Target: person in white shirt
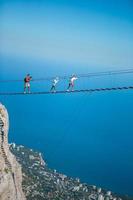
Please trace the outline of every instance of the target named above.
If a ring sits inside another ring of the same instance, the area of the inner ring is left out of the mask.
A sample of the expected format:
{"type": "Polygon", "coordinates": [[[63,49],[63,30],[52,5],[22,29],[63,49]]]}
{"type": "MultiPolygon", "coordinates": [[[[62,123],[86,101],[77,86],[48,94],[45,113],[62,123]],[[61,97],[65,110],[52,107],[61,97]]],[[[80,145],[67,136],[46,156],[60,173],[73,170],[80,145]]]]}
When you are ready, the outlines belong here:
{"type": "Polygon", "coordinates": [[[49,91],[53,92],[56,92],[56,86],[59,81],[59,78],[57,77],[53,80],[51,90],[49,91]]]}
{"type": "Polygon", "coordinates": [[[70,88],[73,92],[74,88],[74,81],[78,79],[75,75],[73,75],[70,77],[69,84],[67,90],[68,91],[70,91],[70,88]]]}

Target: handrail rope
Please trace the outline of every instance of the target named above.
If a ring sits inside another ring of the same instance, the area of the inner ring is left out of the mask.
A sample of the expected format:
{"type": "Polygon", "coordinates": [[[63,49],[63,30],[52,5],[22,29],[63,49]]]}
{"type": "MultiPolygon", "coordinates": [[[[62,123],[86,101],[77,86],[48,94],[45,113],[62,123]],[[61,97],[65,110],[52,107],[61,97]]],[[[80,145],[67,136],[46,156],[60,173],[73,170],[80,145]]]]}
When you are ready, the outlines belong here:
{"type": "Polygon", "coordinates": [[[28,93],[18,92],[2,92],[1,91],[0,96],[5,95],[5,96],[16,95],[34,95],[49,94],[60,94],[71,93],[75,93],[90,92],[100,92],[107,91],[111,91],[115,90],[113,91],[120,90],[128,90],[133,89],[133,86],[123,86],[125,87],[120,87],[104,88],[100,88],[88,89],[84,89],[69,91],[64,90],[53,92],[48,91],[38,92],[32,92],[28,93]]]}
{"type": "MultiPolygon", "coordinates": [[[[133,73],[133,69],[129,69],[125,70],[121,70],[109,71],[97,72],[82,74],[77,74],[76,76],[79,78],[84,78],[93,77],[104,76],[113,75],[124,74],[128,74],[133,73]]],[[[30,81],[49,81],[53,80],[56,76],[54,77],[49,77],[41,78],[33,79],[30,81]]],[[[0,83],[13,82],[20,82],[24,81],[21,79],[17,79],[19,80],[0,80],[0,83]]],[[[58,76],[60,80],[61,79],[64,80],[69,78],[71,75],[69,76],[58,76]]]]}

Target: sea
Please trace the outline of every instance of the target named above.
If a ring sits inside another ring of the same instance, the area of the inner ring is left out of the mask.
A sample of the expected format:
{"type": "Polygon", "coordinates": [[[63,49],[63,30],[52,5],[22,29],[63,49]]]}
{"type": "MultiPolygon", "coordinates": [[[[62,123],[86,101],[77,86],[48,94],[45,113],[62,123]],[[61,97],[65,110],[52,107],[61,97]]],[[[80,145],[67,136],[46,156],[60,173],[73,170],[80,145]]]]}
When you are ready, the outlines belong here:
{"type": "MultiPolygon", "coordinates": [[[[59,172],[75,178],[79,178],[83,182],[110,190],[116,193],[133,196],[133,90],[126,90],[122,91],[115,91],[88,93],[59,94],[41,95],[30,95],[0,96],[0,100],[6,107],[8,111],[10,120],[9,139],[9,143],[13,142],[19,145],[23,145],[41,152],[45,160],[50,168],[55,169],[59,172]]],[[[33,79],[47,77],[68,76],[73,73],[77,74],[86,74],[91,72],[108,71],[113,68],[104,68],[96,66],[91,67],[78,65],[59,64],[58,62],[47,61],[41,61],[4,56],[0,56],[0,92],[23,92],[23,82],[24,76],[28,73],[32,74],[33,79]],[[2,82],[3,79],[8,82],[2,82]],[[12,82],[7,81],[12,80],[12,82]]],[[[133,74],[124,74],[120,75],[114,75],[79,78],[75,84],[75,89],[98,88],[105,87],[126,86],[133,85],[133,74]]],[[[31,82],[31,91],[49,91],[51,84],[51,80],[35,81],[31,82]]],[[[57,90],[66,90],[68,83],[68,79],[59,81],[57,90]]]]}

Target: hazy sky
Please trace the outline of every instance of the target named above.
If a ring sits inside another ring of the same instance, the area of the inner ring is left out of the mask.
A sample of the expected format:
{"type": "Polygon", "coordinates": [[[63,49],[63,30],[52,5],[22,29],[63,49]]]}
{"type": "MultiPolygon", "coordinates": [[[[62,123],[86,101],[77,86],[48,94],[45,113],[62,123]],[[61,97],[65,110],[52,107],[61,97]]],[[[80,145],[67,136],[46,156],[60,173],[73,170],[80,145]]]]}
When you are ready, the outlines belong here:
{"type": "Polygon", "coordinates": [[[86,65],[114,66],[116,67],[131,68],[133,64],[133,4],[132,0],[15,0],[10,1],[8,0],[0,0],[0,44],[0,54],[5,55],[24,58],[44,60],[48,60],[67,63],[76,63],[86,65]]]}

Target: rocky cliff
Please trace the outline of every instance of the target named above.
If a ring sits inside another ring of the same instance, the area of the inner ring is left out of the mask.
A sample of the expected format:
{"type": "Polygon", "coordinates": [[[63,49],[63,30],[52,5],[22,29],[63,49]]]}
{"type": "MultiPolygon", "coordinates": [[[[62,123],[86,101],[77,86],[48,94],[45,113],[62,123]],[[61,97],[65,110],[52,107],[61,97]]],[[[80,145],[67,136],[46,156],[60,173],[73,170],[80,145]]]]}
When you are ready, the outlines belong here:
{"type": "Polygon", "coordinates": [[[22,185],[22,176],[21,167],[19,163],[16,160],[15,156],[10,152],[8,142],[8,135],[9,123],[8,114],[6,109],[0,102],[0,200],[25,200],[25,197],[23,193],[21,183],[22,185]]]}

